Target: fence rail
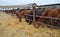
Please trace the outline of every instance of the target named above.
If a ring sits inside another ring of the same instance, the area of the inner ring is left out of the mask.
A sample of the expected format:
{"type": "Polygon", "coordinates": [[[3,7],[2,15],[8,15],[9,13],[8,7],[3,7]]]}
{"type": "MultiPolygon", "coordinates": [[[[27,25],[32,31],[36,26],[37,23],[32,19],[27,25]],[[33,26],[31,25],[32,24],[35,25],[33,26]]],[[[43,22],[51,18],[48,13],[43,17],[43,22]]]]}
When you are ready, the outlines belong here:
{"type": "MultiPolygon", "coordinates": [[[[50,17],[45,16],[41,16],[35,15],[35,17],[46,18],[51,19],[55,19],[60,20],[60,18],[50,17]]],[[[29,16],[33,16],[34,18],[34,15],[27,15],[29,16]]]]}

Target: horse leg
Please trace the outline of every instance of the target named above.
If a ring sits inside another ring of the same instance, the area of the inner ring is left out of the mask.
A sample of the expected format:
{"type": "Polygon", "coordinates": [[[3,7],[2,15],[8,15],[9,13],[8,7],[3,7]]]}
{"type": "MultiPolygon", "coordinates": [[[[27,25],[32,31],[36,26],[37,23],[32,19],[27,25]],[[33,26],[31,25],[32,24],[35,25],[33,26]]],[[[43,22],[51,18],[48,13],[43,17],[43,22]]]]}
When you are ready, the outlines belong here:
{"type": "Polygon", "coordinates": [[[19,17],[19,22],[21,22],[21,17],[19,17]]]}
{"type": "Polygon", "coordinates": [[[57,27],[60,27],[60,20],[57,20],[57,27]]]}
{"type": "Polygon", "coordinates": [[[48,20],[50,19],[44,18],[43,23],[48,24],[48,20]]]}
{"type": "Polygon", "coordinates": [[[46,21],[46,23],[52,25],[52,19],[47,18],[46,21]]]}
{"type": "Polygon", "coordinates": [[[51,26],[53,24],[52,19],[49,19],[50,23],[51,26]]]}

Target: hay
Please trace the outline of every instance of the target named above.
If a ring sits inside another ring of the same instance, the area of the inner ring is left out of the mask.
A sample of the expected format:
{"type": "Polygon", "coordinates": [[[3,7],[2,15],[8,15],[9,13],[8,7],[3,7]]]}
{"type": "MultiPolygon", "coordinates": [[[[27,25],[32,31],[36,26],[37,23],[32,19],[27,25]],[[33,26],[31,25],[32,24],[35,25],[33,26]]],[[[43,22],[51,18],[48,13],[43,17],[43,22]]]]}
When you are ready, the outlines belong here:
{"type": "Polygon", "coordinates": [[[23,17],[22,22],[19,22],[18,18],[14,17],[9,14],[8,14],[1,12],[0,13],[0,37],[60,37],[60,30],[56,29],[47,28],[46,26],[41,26],[38,28],[34,28],[33,24],[29,25],[27,24],[29,23],[26,23],[24,18],[23,17]]]}

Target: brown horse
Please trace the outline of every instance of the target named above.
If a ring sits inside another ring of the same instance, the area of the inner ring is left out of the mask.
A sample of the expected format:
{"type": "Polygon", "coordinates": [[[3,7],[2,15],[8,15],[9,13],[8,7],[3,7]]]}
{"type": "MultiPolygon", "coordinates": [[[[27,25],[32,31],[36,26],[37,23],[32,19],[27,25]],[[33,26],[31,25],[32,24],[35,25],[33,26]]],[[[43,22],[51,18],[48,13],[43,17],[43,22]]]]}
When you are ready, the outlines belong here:
{"type": "Polygon", "coordinates": [[[15,12],[16,16],[18,17],[20,22],[21,22],[21,18],[24,17],[26,20],[26,15],[32,11],[29,9],[16,9],[15,12]]]}
{"type": "Polygon", "coordinates": [[[22,10],[18,8],[19,9],[16,9],[14,10],[16,15],[20,22],[21,22],[21,16],[20,15],[22,10]]]}
{"type": "Polygon", "coordinates": [[[3,12],[9,13],[9,10],[4,10],[3,12]]]}
{"type": "Polygon", "coordinates": [[[19,16],[20,12],[19,9],[16,9],[15,12],[16,16],[19,16]]]}
{"type": "MultiPolygon", "coordinates": [[[[22,17],[24,17],[26,20],[26,16],[33,10],[27,9],[23,9],[25,10],[22,10],[19,16],[22,17]]],[[[21,18],[20,19],[21,21],[21,18]]]]}
{"type": "MultiPolygon", "coordinates": [[[[41,16],[52,17],[56,18],[60,18],[60,9],[48,9],[44,11],[41,15],[41,16]]],[[[38,21],[43,22],[44,20],[44,18],[40,17],[38,20],[38,21]]],[[[50,24],[52,23],[49,23],[53,21],[50,19],[45,19],[49,21],[47,22],[50,24]]]]}

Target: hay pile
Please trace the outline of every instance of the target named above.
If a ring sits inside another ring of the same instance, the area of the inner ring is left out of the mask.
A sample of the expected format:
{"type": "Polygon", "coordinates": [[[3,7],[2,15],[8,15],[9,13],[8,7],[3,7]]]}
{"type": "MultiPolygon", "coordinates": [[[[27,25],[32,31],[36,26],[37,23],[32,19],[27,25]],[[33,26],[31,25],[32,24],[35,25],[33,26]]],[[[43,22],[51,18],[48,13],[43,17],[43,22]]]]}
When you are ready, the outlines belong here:
{"type": "Polygon", "coordinates": [[[25,22],[25,19],[22,19],[22,22],[20,22],[19,23],[18,18],[15,17],[9,14],[8,14],[1,12],[0,13],[0,37],[60,37],[60,30],[58,29],[54,29],[48,28],[45,26],[41,26],[38,28],[34,28],[33,24],[31,25],[27,25],[29,24],[25,22]]]}

